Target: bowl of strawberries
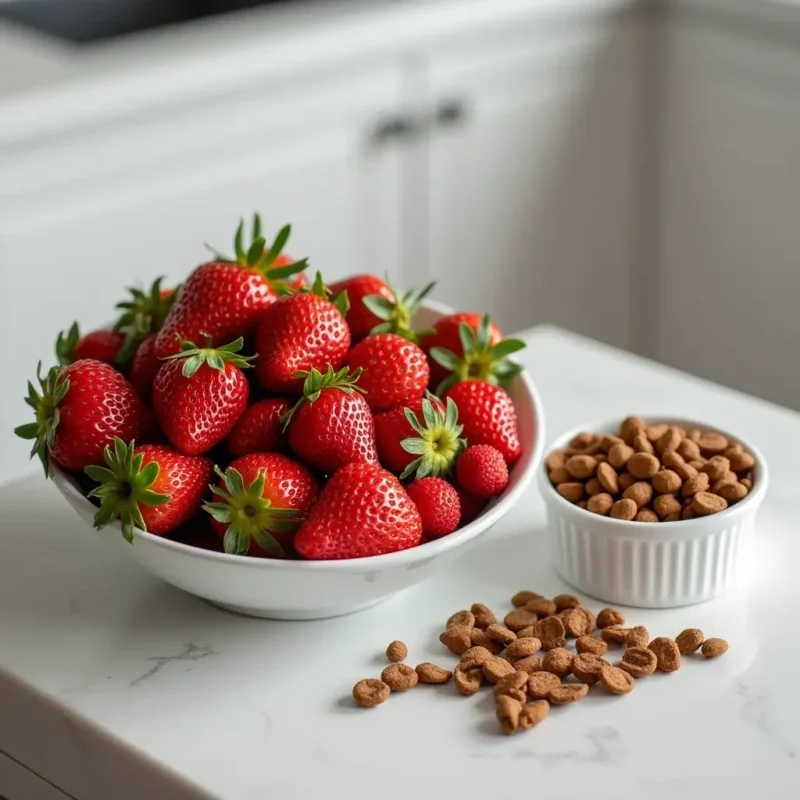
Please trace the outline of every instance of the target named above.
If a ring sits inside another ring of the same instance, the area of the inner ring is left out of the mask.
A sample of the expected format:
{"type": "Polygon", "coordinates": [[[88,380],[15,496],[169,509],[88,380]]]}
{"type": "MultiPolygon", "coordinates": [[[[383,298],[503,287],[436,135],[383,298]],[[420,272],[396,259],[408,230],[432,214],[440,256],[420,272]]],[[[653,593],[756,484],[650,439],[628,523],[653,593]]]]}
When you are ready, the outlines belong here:
{"type": "Polygon", "coordinates": [[[458,313],[427,298],[432,286],[400,293],[379,276],[358,275],[327,285],[319,273],[309,283],[306,262],[285,255],[289,226],[268,242],[255,215],[249,244],[240,223],[232,256],[217,255],[195,268],[174,291],[156,281],[149,291],[133,290],[112,327],[82,336],[76,324],[57,339],[57,363],[27,387],[34,420],[16,428],[72,508],[114,546],[124,547],[143,568],[174,586],[237,613],[277,619],[324,619],[365,608],[416,584],[462,554],[508,511],[529,483],[544,453],[543,408],[532,381],[510,356],[525,344],[505,337],[486,315],[458,313]]]}

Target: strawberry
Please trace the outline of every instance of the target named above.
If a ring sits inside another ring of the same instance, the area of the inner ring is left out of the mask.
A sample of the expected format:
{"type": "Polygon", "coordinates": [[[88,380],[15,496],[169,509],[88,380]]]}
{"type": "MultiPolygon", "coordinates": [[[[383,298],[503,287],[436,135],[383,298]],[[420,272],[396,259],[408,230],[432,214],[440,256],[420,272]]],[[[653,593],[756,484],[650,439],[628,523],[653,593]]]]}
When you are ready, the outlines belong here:
{"type": "Polygon", "coordinates": [[[238,420],[227,439],[228,448],[233,455],[240,456],[257,452],[272,452],[286,450],[286,443],[280,418],[292,408],[292,402],[284,398],[275,397],[261,400],[249,406],[238,420]]]}
{"type": "Polygon", "coordinates": [[[498,495],[505,489],[509,481],[508,468],[501,452],[491,445],[479,444],[471,446],[459,456],[456,466],[456,476],[460,485],[469,493],[475,497],[482,499],[489,499],[498,495]]]}
{"type": "Polygon", "coordinates": [[[219,500],[207,503],[202,507],[212,516],[212,526],[223,538],[223,548],[226,553],[266,557],[284,557],[291,548],[294,532],[316,499],[319,489],[316,479],[303,465],[283,455],[274,453],[252,453],[236,460],[223,472],[217,469],[221,481],[218,487],[210,487],[219,500]]]}
{"type": "Polygon", "coordinates": [[[63,332],[59,333],[55,347],[56,356],[59,364],[66,365],[82,359],[92,359],[111,365],[116,364],[120,362],[119,356],[125,342],[124,334],[111,330],[95,330],[81,337],[77,322],[74,322],[66,334],[63,332]]]}
{"type": "Polygon", "coordinates": [[[303,461],[325,473],[332,473],[351,462],[378,463],[372,414],[356,383],[359,377],[359,371],[349,374],[346,367],[336,373],[330,365],[324,374],[314,369],[304,377],[303,396],[283,418],[284,429],[288,428],[288,440],[292,449],[303,461]]]}
{"type": "Polygon", "coordinates": [[[147,337],[158,332],[163,325],[176,297],[176,290],[160,287],[164,277],[158,277],[147,292],[134,287],[128,289],[131,299],[118,303],[115,307],[123,312],[114,326],[114,330],[124,334],[125,342],[119,357],[121,363],[128,363],[147,337]]]}
{"type": "Polygon", "coordinates": [[[210,449],[226,437],[248,405],[249,385],[242,369],[249,367],[251,358],[238,355],[244,344],[241,338],[229,344],[215,349],[207,341],[206,348],[198,348],[190,342],[182,342],[182,352],[168,357],[160,367],[153,385],[153,408],[163,431],[175,447],[186,455],[198,455],[210,449]]]}
{"type": "Polygon", "coordinates": [[[107,445],[104,452],[105,467],[93,465],[85,467],[86,474],[100,485],[89,491],[89,496],[100,499],[100,507],[94,518],[94,527],[99,530],[115,520],[120,520],[124,538],[133,544],[135,528],[159,535],[170,533],[189,521],[199,510],[213,472],[213,463],[209,458],[182,455],[163,445],[143,445],[136,448],[134,442],[128,444],[116,437],[113,450],[107,445]]]}
{"type": "Polygon", "coordinates": [[[155,351],[160,358],[179,352],[181,340],[198,341],[207,334],[210,338],[210,346],[217,346],[246,335],[253,328],[264,311],[278,299],[279,294],[289,290],[285,279],[305,269],[305,261],[296,262],[283,266],[274,265],[291,232],[290,226],[284,226],[268,249],[261,234],[260,221],[257,214],[254,219],[252,245],[245,251],[243,244],[243,223],[239,225],[235,238],[236,256],[232,259],[217,255],[217,260],[198,266],[184,283],[158,335],[155,351]]]}
{"type": "Polygon", "coordinates": [[[152,414],[129,382],[111,366],[95,360],[85,359],[64,367],[53,367],[43,379],[39,363],[37,374],[41,395],[29,381],[26,402],[35,411],[36,421],[17,427],[14,432],[22,438],[34,441],[31,457],[38,456],[44,466],[45,476],[49,476],[48,453],[62,468],[79,471],[90,465],[103,464],[105,448],[118,437],[125,441],[137,439],[146,441],[153,432],[152,414]]]}
{"type": "Polygon", "coordinates": [[[456,487],[460,502],[461,514],[460,524],[462,527],[480,516],[488,501],[473,496],[460,487],[456,487]]]}
{"type": "Polygon", "coordinates": [[[422,533],[422,522],[418,510],[396,477],[381,467],[373,464],[352,463],[343,467],[331,477],[295,536],[294,545],[299,555],[307,559],[344,559],[374,556],[406,549],[420,544],[422,533]]]}
{"type": "Polygon", "coordinates": [[[459,496],[455,488],[449,482],[437,477],[426,477],[419,480],[415,480],[406,487],[407,493],[417,507],[422,521],[423,535],[429,539],[439,538],[456,530],[459,524],[461,513],[459,496]]]}
{"type": "Polygon", "coordinates": [[[151,334],[140,344],[133,357],[129,371],[129,379],[142,398],[148,401],[151,399],[153,382],[163,362],[157,357],[155,352],[156,334],[151,334]]]}
{"type": "Polygon", "coordinates": [[[482,380],[469,380],[457,384],[446,392],[445,397],[453,400],[458,408],[459,418],[463,426],[464,435],[471,445],[478,444],[489,444],[500,451],[507,465],[515,463],[522,452],[517,429],[517,416],[512,400],[502,388],[482,380]]]}
{"type": "Polygon", "coordinates": [[[431,283],[420,290],[411,290],[399,296],[387,281],[372,275],[357,275],[330,285],[330,289],[334,292],[347,291],[350,307],[346,317],[354,342],[371,334],[388,332],[396,333],[416,342],[416,335],[411,332],[412,318],[422,301],[434,289],[435,283],[431,283]]]}
{"type": "Polygon", "coordinates": [[[343,315],[347,300],[346,294],[337,297],[338,305],[328,299],[328,292],[318,273],[312,290],[283,297],[263,314],[257,326],[255,342],[259,356],[256,366],[256,374],[265,389],[275,392],[299,392],[304,381],[295,374],[301,371],[324,370],[329,364],[336,370],[343,364],[351,341],[349,329],[343,315]]]}
{"type": "Polygon", "coordinates": [[[373,412],[385,411],[414,402],[423,396],[428,382],[429,370],[424,352],[415,344],[397,334],[384,333],[370,336],[358,343],[347,355],[346,363],[350,368],[363,370],[359,384],[366,393],[366,400],[373,412]]]}
{"type": "Polygon", "coordinates": [[[430,475],[438,477],[446,475],[451,471],[457,457],[467,443],[461,438],[462,426],[458,424],[458,409],[453,401],[449,401],[445,408],[437,398],[425,398],[410,407],[394,409],[374,417],[377,445],[381,463],[392,471],[400,474],[401,480],[413,474],[419,479],[430,475]]]}

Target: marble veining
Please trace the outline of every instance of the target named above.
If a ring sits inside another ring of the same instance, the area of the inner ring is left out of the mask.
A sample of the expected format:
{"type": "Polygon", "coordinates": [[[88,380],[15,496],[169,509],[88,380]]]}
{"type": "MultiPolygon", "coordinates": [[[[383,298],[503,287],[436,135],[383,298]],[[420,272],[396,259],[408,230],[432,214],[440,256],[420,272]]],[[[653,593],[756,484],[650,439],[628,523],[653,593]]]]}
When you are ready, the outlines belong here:
{"type": "Polygon", "coordinates": [[[136,686],[153,677],[166,667],[176,662],[195,662],[210,656],[219,655],[219,653],[206,645],[199,645],[193,642],[188,642],[179,653],[173,655],[161,656],[149,656],[144,660],[156,662],[153,666],[134,680],[130,682],[130,686],[136,686]]]}

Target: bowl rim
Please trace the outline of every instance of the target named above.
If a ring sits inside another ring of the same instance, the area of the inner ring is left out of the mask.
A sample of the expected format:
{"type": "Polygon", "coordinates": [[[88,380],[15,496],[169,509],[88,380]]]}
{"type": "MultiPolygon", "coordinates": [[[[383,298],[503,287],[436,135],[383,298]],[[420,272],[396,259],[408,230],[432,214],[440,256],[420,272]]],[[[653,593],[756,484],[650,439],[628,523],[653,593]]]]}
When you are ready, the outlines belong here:
{"type": "MultiPolygon", "coordinates": [[[[719,521],[746,514],[748,510],[755,510],[761,503],[766,495],[769,479],[767,462],[760,450],[745,437],[734,435],[720,427],[688,418],[667,414],[652,413],[639,415],[650,424],[676,424],[688,429],[694,427],[724,435],[730,442],[741,444],[755,459],[753,470],[758,479],[754,484],[754,489],[741,501],[719,513],[706,516],[700,516],[656,526],[651,523],[632,520],[621,520],[588,511],[562,497],[549,480],[545,457],[539,467],[539,487],[547,504],[552,504],[562,513],[577,514],[580,520],[603,520],[604,525],[616,526],[629,532],[646,530],[651,538],[657,537],[666,539],[684,536],[688,528],[705,527],[709,533],[719,526],[719,521]]],[[[569,441],[581,432],[616,433],[623,418],[616,417],[611,420],[589,422],[576,426],[557,436],[547,446],[547,454],[565,447],[569,441]]]]}
{"type": "MultiPolygon", "coordinates": [[[[135,529],[135,538],[181,555],[188,555],[220,563],[236,564],[247,568],[304,571],[328,570],[339,571],[370,571],[380,568],[400,567],[429,558],[434,558],[467,543],[489,529],[511,508],[526,489],[543,458],[545,447],[545,427],[542,402],[538,390],[525,369],[514,379],[522,381],[531,400],[534,424],[534,446],[523,452],[513,469],[521,472],[515,485],[487,507],[483,514],[459,530],[435,540],[396,552],[366,557],[335,560],[296,560],[247,557],[208,550],[135,529]]],[[[55,484],[71,503],[83,506],[94,514],[96,508],[83,493],[71,475],[50,459],[51,476],[55,484]]],[[[102,531],[116,531],[121,535],[120,522],[115,520],[102,531]]]]}

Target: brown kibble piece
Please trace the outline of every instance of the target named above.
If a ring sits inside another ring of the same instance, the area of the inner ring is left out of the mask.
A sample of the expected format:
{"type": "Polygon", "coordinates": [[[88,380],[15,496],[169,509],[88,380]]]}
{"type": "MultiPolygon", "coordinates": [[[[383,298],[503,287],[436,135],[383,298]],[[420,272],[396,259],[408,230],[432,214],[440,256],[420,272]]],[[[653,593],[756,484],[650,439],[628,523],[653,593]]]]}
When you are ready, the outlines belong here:
{"type": "Polygon", "coordinates": [[[475,624],[475,617],[470,610],[461,610],[452,615],[447,621],[445,628],[446,629],[453,627],[462,627],[468,629],[472,629],[475,624]]]}
{"type": "Polygon", "coordinates": [[[518,638],[518,639],[525,638],[531,638],[535,637],[535,629],[534,625],[527,626],[516,633],[518,638]]]}
{"type": "Polygon", "coordinates": [[[629,647],[646,647],[650,640],[649,632],[645,626],[635,626],[629,630],[627,637],[626,635],[625,644],[629,647]]]}
{"type": "Polygon", "coordinates": [[[697,516],[692,505],[687,505],[683,510],[681,514],[681,519],[684,520],[692,519],[697,516]]]}
{"type": "Polygon", "coordinates": [[[506,646],[515,641],[517,637],[517,634],[508,628],[497,623],[495,623],[486,627],[486,633],[489,638],[505,646],[506,646]]]}
{"type": "Polygon", "coordinates": [[[689,439],[685,439],[678,445],[677,452],[688,462],[695,460],[699,460],[701,456],[700,449],[696,442],[689,439]]]}
{"type": "Polygon", "coordinates": [[[662,521],[665,522],[676,522],[681,520],[681,514],[677,512],[664,517],[662,521]]]}
{"type": "Polygon", "coordinates": [[[660,494],[674,494],[680,490],[683,482],[680,476],[674,471],[670,469],[661,469],[652,477],[652,485],[656,492],[660,494]]]}
{"type": "Polygon", "coordinates": [[[417,685],[419,678],[416,670],[405,664],[392,664],[384,669],[381,674],[381,680],[390,687],[393,692],[404,691],[412,688],[417,685]]]}
{"type": "Polygon", "coordinates": [[[557,606],[555,602],[546,598],[539,598],[534,600],[529,601],[524,608],[525,610],[534,614],[539,618],[555,614],[557,610],[557,606]]]}
{"type": "Polygon", "coordinates": [[[654,673],[657,667],[657,655],[647,647],[632,647],[627,649],[623,655],[620,668],[635,678],[639,678],[651,675],[654,673]]]}
{"type": "Polygon", "coordinates": [[[597,472],[597,480],[604,490],[613,495],[619,493],[619,484],[617,472],[609,462],[598,465],[597,472]]]}
{"type": "Polygon", "coordinates": [[[571,669],[574,676],[587,684],[592,685],[598,681],[601,669],[609,663],[599,655],[588,653],[583,653],[575,657],[571,665],[571,669]]]}
{"type": "Polygon", "coordinates": [[[653,495],[653,489],[651,485],[648,481],[638,481],[629,487],[623,492],[623,498],[633,500],[636,504],[638,508],[642,508],[651,502],[653,495]]]}
{"type": "Polygon", "coordinates": [[[636,515],[638,508],[635,502],[627,497],[614,503],[610,510],[610,517],[621,520],[632,520],[636,515]]]}
{"type": "Polygon", "coordinates": [[[624,444],[624,441],[621,437],[610,434],[603,436],[601,443],[601,450],[608,454],[612,447],[618,444],[624,444]]]}
{"type": "Polygon", "coordinates": [[[740,482],[735,483],[725,483],[718,488],[718,494],[730,505],[731,505],[743,499],[748,495],[748,489],[740,482]]]}
{"type": "Polygon", "coordinates": [[[656,449],[662,454],[667,452],[676,450],[682,441],[682,435],[680,430],[676,427],[668,427],[666,430],[656,443],[656,449]]]}
{"type": "Polygon", "coordinates": [[[577,608],[581,606],[581,602],[579,598],[573,595],[567,594],[559,594],[553,598],[553,602],[555,605],[555,610],[560,612],[561,611],[577,608]]]}
{"type": "Polygon", "coordinates": [[[566,643],[565,629],[562,621],[559,617],[553,616],[549,616],[537,622],[535,628],[537,638],[541,641],[542,649],[548,651],[558,647],[564,647],[566,643]]]}
{"type": "Polygon", "coordinates": [[[700,472],[694,477],[685,482],[682,489],[682,495],[684,498],[688,497],[692,497],[701,492],[707,492],[709,488],[709,476],[705,473],[700,472]]]}
{"type": "Polygon", "coordinates": [[[652,504],[655,511],[662,519],[675,514],[680,514],[682,508],[681,504],[673,494],[663,494],[656,497],[652,504]]]}
{"type": "Polygon", "coordinates": [[[655,450],[653,445],[647,438],[643,431],[637,434],[633,441],[632,446],[636,454],[637,453],[654,454],[655,450]]]}
{"type": "Polygon", "coordinates": [[[563,451],[554,451],[549,454],[545,460],[545,463],[548,471],[564,468],[568,457],[563,451]]]}
{"type": "Polygon", "coordinates": [[[527,686],[529,675],[527,672],[520,670],[511,672],[503,677],[496,683],[493,691],[495,697],[499,697],[512,689],[522,689],[527,686]]]}
{"type": "Polygon", "coordinates": [[[484,648],[492,654],[497,654],[504,648],[501,644],[493,640],[486,634],[485,630],[476,627],[470,631],[471,645],[484,648]]]}
{"type": "Polygon", "coordinates": [[[752,469],[755,463],[754,457],[749,452],[741,452],[730,455],[730,469],[737,473],[746,471],[752,469]]]}
{"type": "Polygon", "coordinates": [[[546,653],[542,661],[542,670],[548,672],[564,677],[570,673],[573,660],[575,657],[569,650],[560,647],[553,649],[546,653]]]}
{"type": "Polygon", "coordinates": [[[717,657],[725,654],[728,650],[728,644],[726,640],[719,638],[709,638],[702,643],[701,652],[704,657],[708,659],[717,657]]]}
{"type": "Polygon", "coordinates": [[[469,649],[472,645],[469,628],[461,626],[453,626],[440,634],[439,640],[455,654],[461,655],[469,649]]]}
{"type": "Polygon", "coordinates": [[[389,697],[391,690],[389,686],[381,680],[370,678],[361,680],[355,685],[352,691],[352,695],[355,701],[359,706],[366,707],[374,707],[384,702],[389,697]]]}
{"type": "Polygon", "coordinates": [[[527,590],[521,590],[514,595],[511,599],[512,605],[516,607],[522,607],[532,600],[541,599],[543,595],[527,590]]]}
{"type": "Polygon", "coordinates": [[[603,667],[600,672],[600,681],[610,694],[621,695],[630,693],[634,688],[634,682],[633,678],[628,672],[617,667],[608,665],[603,667]]]}
{"type": "Polygon", "coordinates": [[[752,489],[753,483],[751,479],[749,478],[743,478],[740,482],[748,491],[748,494],[752,489]]]}
{"type": "Polygon", "coordinates": [[[542,660],[538,655],[531,655],[514,661],[513,667],[517,670],[521,670],[531,674],[540,671],[542,660]]]}
{"type": "Polygon", "coordinates": [[[621,611],[611,608],[604,608],[597,616],[597,625],[601,628],[606,628],[612,626],[620,626],[625,624],[625,617],[621,611]]]}
{"type": "Polygon", "coordinates": [[[444,684],[451,680],[453,673],[430,662],[424,662],[416,666],[415,670],[418,676],[420,683],[427,684],[444,684]]]}
{"type": "Polygon", "coordinates": [[[617,625],[612,625],[602,629],[601,634],[603,640],[612,645],[621,645],[625,644],[628,635],[631,629],[617,625]]]}
{"type": "Polygon", "coordinates": [[[588,506],[588,502],[585,500],[579,500],[576,505],[580,508],[586,510],[588,506]]]}
{"type": "Polygon", "coordinates": [[[600,442],[600,437],[597,435],[590,432],[582,432],[573,437],[569,444],[569,448],[575,450],[585,450],[600,442]]]}
{"type": "Polygon", "coordinates": [[[408,656],[408,648],[402,641],[396,640],[389,644],[386,650],[386,655],[389,660],[393,662],[401,662],[408,656]]]}
{"type": "Polygon", "coordinates": [[[585,635],[578,638],[576,642],[576,650],[578,654],[589,654],[597,656],[601,656],[607,652],[608,646],[606,642],[600,638],[588,635],[585,635]]]}
{"type": "Polygon", "coordinates": [[[620,437],[626,442],[631,443],[638,433],[646,430],[646,424],[642,418],[635,416],[629,416],[623,420],[620,426],[620,437]]]}
{"type": "Polygon", "coordinates": [[[643,508],[639,510],[634,518],[634,521],[648,523],[656,523],[660,521],[659,516],[655,512],[648,508],[643,508]]]}
{"type": "Polygon", "coordinates": [[[541,722],[548,716],[550,705],[546,700],[537,700],[524,706],[519,717],[519,729],[527,730],[537,725],[541,722]]]}
{"type": "Polygon", "coordinates": [[[475,623],[474,621],[475,626],[481,629],[485,629],[491,624],[496,623],[497,619],[494,613],[485,605],[481,603],[474,603],[471,607],[470,611],[474,615],[475,623]]]}
{"type": "Polygon", "coordinates": [[[631,485],[636,482],[636,478],[628,472],[622,472],[619,477],[619,487],[622,492],[631,485]]]}
{"type": "Polygon", "coordinates": [[[662,456],[664,466],[677,473],[683,481],[696,477],[698,470],[686,463],[683,457],[675,451],[669,451],[662,456]]]}
{"type": "Polygon", "coordinates": [[[529,610],[528,606],[513,610],[506,615],[504,619],[505,626],[514,632],[533,625],[537,622],[538,618],[537,614],[529,610]]]}
{"type": "Polygon", "coordinates": [[[463,670],[468,670],[477,667],[482,667],[484,662],[494,657],[494,653],[481,646],[473,646],[462,654],[460,664],[463,670]]]}
{"type": "Polygon", "coordinates": [[[581,500],[584,495],[584,485],[579,482],[566,482],[558,485],[557,490],[560,495],[569,501],[575,503],[581,500]]]}
{"type": "Polygon", "coordinates": [[[650,442],[656,443],[667,431],[669,427],[665,424],[657,424],[659,425],[648,426],[645,430],[645,434],[650,442]]]}
{"type": "Polygon", "coordinates": [[[706,432],[697,441],[702,454],[708,457],[723,452],[728,446],[728,440],[723,435],[711,432],[706,432]]]}
{"type": "Polygon", "coordinates": [[[542,699],[546,698],[552,689],[561,685],[561,679],[555,674],[548,672],[536,672],[531,674],[528,680],[528,693],[532,699],[542,699]]]}
{"type": "Polygon", "coordinates": [[[508,646],[505,653],[506,657],[513,661],[538,653],[541,648],[541,644],[540,639],[533,637],[527,638],[519,638],[508,646]]]}
{"type": "Polygon", "coordinates": [[[678,646],[674,640],[666,637],[658,637],[649,644],[649,648],[656,656],[658,669],[664,672],[672,672],[677,671],[680,667],[680,654],[678,646]]]}
{"type": "Polygon", "coordinates": [[[614,504],[614,501],[611,494],[605,492],[592,496],[587,503],[587,510],[593,513],[605,516],[608,515],[614,504]]]}
{"type": "Polygon", "coordinates": [[[635,453],[628,462],[627,467],[628,471],[635,477],[639,479],[650,479],[657,473],[660,467],[660,462],[655,456],[648,453],[635,453]]]}
{"type": "Polygon", "coordinates": [[[505,734],[510,735],[518,731],[520,715],[523,707],[521,702],[513,698],[506,695],[502,695],[497,699],[496,708],[496,714],[502,730],[505,734]]]}
{"type": "Polygon", "coordinates": [[[550,471],[548,476],[551,483],[557,486],[571,481],[572,477],[568,471],[563,467],[557,468],[550,471]]]}
{"type": "Polygon", "coordinates": [[[590,455],[573,455],[567,461],[565,465],[566,469],[572,477],[578,480],[585,480],[591,477],[594,473],[597,467],[597,461],[590,455]]]}
{"type": "Polygon", "coordinates": [[[485,678],[492,683],[496,683],[505,676],[515,671],[514,666],[504,659],[494,656],[483,663],[482,667],[485,678]]]}
{"type": "Polygon", "coordinates": [[[712,457],[702,465],[701,472],[705,473],[711,482],[715,482],[723,478],[730,470],[730,463],[729,459],[722,455],[718,455],[712,457]]]}
{"type": "Polygon", "coordinates": [[[483,683],[484,677],[482,668],[476,667],[465,670],[459,665],[455,670],[453,676],[455,685],[460,694],[467,696],[474,694],[478,691],[483,683]]]}
{"type": "Polygon", "coordinates": [[[738,478],[734,472],[728,472],[725,476],[711,486],[709,491],[713,494],[718,494],[723,485],[731,483],[738,483],[738,478]]]}
{"type": "Polygon", "coordinates": [[[608,463],[617,470],[624,469],[629,460],[634,454],[633,448],[626,444],[617,444],[612,447],[608,453],[608,463]]]}
{"type": "Polygon", "coordinates": [[[675,640],[681,655],[689,655],[695,653],[701,646],[704,640],[704,634],[700,629],[692,628],[684,630],[677,636],[675,640]]]}
{"type": "Polygon", "coordinates": [[[589,689],[589,685],[584,683],[568,683],[551,689],[547,697],[550,703],[556,705],[563,705],[578,701],[585,697],[588,693],[589,689]]]}
{"type": "Polygon", "coordinates": [[[589,616],[588,610],[581,608],[573,608],[561,614],[561,619],[567,636],[577,638],[589,634],[594,628],[596,620],[589,616]]]}
{"type": "Polygon", "coordinates": [[[695,514],[702,516],[710,515],[725,510],[728,506],[727,502],[722,496],[707,492],[700,492],[694,496],[693,502],[691,507],[695,514]]]}

